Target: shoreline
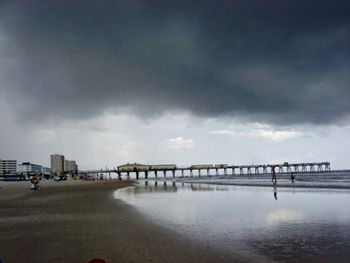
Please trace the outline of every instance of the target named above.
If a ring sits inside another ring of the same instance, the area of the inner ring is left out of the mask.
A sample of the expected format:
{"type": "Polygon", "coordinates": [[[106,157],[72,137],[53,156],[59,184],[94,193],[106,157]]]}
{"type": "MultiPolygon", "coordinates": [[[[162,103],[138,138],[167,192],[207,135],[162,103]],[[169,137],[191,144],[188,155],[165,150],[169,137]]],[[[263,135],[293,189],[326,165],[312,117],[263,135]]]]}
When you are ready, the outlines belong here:
{"type": "Polygon", "coordinates": [[[277,181],[277,184],[269,183],[245,183],[225,182],[220,182],[216,181],[216,182],[205,181],[201,181],[197,180],[199,181],[182,181],[183,183],[194,184],[203,184],[218,185],[223,186],[221,185],[228,186],[241,186],[262,187],[269,187],[276,188],[274,187],[283,188],[292,188],[296,189],[300,188],[305,189],[327,189],[332,190],[330,189],[339,190],[350,190],[350,186],[348,185],[343,185],[345,186],[339,185],[301,185],[293,184],[295,185],[289,184],[279,184],[277,181]]]}
{"type": "Polygon", "coordinates": [[[135,184],[131,181],[101,181],[83,182],[66,181],[62,182],[42,182],[39,191],[29,191],[29,183],[0,183],[0,221],[2,232],[0,236],[0,258],[3,263],[24,262],[32,263],[43,262],[70,262],[83,263],[97,257],[105,259],[108,263],[119,262],[248,262],[248,260],[236,255],[222,253],[196,242],[190,241],[166,228],[155,224],[143,216],[135,209],[122,201],[113,198],[113,191],[135,184]]]}
{"type": "Polygon", "coordinates": [[[324,189],[350,189],[350,174],[345,175],[340,175],[334,176],[324,175],[320,176],[308,175],[297,175],[294,183],[291,182],[290,176],[286,175],[281,176],[280,174],[277,178],[277,183],[275,184],[271,181],[271,177],[261,176],[251,175],[253,176],[234,176],[230,175],[225,178],[222,177],[218,178],[209,177],[199,178],[187,178],[182,180],[178,180],[175,182],[184,183],[209,184],[216,185],[225,185],[242,186],[265,187],[293,188],[324,189]]]}

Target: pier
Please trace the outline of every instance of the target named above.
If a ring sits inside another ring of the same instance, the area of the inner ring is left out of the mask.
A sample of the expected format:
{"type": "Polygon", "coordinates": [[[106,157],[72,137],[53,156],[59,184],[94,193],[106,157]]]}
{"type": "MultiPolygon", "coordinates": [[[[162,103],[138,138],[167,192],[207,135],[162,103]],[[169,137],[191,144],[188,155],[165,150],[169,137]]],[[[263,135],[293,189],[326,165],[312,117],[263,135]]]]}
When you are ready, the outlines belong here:
{"type": "Polygon", "coordinates": [[[129,179],[133,178],[138,179],[142,178],[147,179],[150,177],[157,178],[174,178],[210,176],[210,177],[215,176],[217,177],[222,176],[235,175],[239,176],[246,175],[271,175],[273,168],[277,174],[288,174],[292,173],[303,174],[321,173],[330,172],[330,162],[295,163],[289,163],[285,162],[280,164],[252,165],[239,165],[217,164],[199,164],[187,166],[178,166],[174,164],[168,164],[150,165],[135,163],[128,163],[113,169],[109,169],[78,171],[76,175],[81,176],[94,175],[98,177],[102,175],[110,179],[112,175],[116,176],[120,179],[125,178],[129,179]]]}

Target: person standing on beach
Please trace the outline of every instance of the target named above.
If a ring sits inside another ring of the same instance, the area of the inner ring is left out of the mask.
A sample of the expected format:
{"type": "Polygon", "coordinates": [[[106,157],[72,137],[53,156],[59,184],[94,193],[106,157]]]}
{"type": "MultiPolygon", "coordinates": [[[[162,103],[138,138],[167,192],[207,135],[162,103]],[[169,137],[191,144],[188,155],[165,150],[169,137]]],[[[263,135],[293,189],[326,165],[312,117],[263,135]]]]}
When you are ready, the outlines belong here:
{"type": "Polygon", "coordinates": [[[293,184],[294,182],[295,177],[292,171],[291,174],[291,180],[293,184]]]}
{"type": "Polygon", "coordinates": [[[275,171],[275,166],[273,166],[271,167],[272,171],[272,181],[275,185],[277,183],[277,179],[275,171]]]}

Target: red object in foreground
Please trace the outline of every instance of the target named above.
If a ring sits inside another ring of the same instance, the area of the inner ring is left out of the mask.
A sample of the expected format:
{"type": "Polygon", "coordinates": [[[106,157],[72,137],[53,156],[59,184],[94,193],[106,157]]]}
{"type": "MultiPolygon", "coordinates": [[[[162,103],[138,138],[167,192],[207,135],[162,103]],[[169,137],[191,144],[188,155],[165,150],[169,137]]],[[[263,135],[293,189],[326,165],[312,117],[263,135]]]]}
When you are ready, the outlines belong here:
{"type": "Polygon", "coordinates": [[[96,258],[97,259],[93,259],[88,262],[89,263],[107,263],[105,260],[96,258]]]}

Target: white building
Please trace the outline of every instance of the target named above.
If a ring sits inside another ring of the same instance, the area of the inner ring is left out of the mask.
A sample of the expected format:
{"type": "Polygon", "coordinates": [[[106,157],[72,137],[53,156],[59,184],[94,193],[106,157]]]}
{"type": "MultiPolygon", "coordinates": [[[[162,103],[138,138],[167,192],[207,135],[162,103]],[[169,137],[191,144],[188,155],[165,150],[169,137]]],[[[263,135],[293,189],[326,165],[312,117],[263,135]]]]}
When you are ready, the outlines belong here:
{"type": "Polygon", "coordinates": [[[52,155],[51,156],[51,169],[52,173],[61,174],[64,172],[65,157],[62,155],[58,154],[54,154],[52,155]]]}
{"type": "Polygon", "coordinates": [[[42,166],[35,164],[33,164],[29,162],[23,162],[22,164],[18,164],[17,167],[17,172],[20,173],[28,174],[29,173],[41,173],[42,171],[42,166]]]}
{"type": "Polygon", "coordinates": [[[15,174],[17,169],[17,161],[15,160],[1,160],[0,158],[0,175],[11,174],[15,174]]]}
{"type": "Polygon", "coordinates": [[[76,172],[78,169],[78,165],[77,167],[76,161],[72,160],[65,160],[64,171],[69,172],[76,172]]]}

